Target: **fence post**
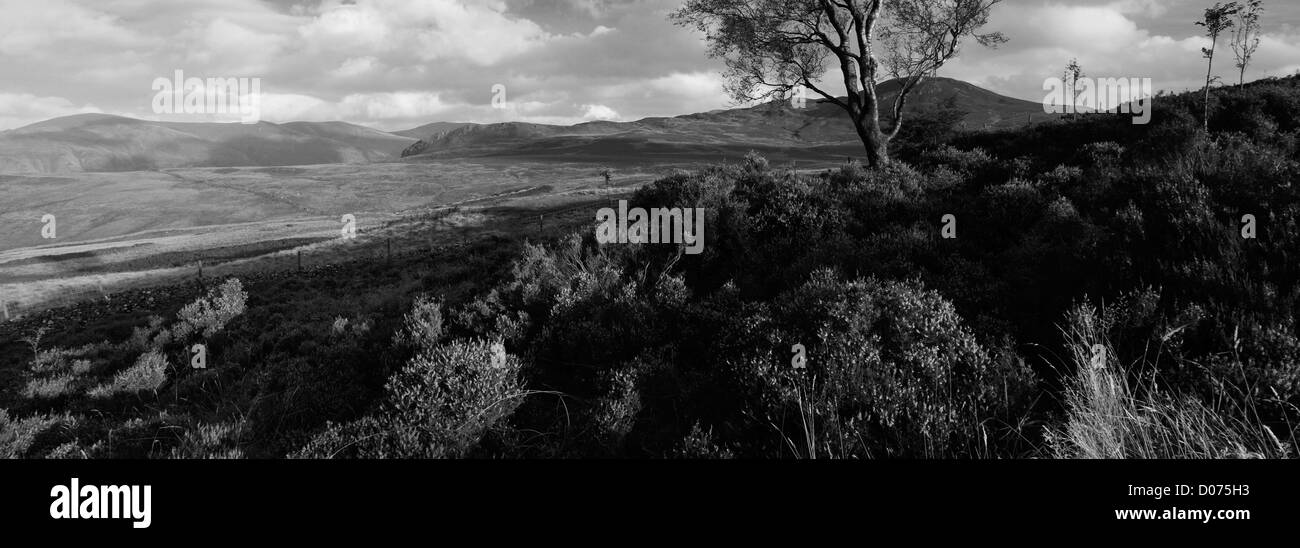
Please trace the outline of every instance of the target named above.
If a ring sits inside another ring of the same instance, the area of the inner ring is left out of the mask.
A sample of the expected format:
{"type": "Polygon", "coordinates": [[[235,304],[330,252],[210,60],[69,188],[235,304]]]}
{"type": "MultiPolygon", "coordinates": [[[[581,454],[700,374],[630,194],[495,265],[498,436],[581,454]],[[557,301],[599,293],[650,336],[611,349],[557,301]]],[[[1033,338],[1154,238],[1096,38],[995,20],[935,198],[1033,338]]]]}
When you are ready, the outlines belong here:
{"type": "Polygon", "coordinates": [[[6,300],[4,298],[0,298],[0,307],[3,311],[5,321],[8,321],[10,319],[10,315],[6,300]]]}
{"type": "Polygon", "coordinates": [[[544,214],[539,214],[539,231],[544,231],[544,214]]]}

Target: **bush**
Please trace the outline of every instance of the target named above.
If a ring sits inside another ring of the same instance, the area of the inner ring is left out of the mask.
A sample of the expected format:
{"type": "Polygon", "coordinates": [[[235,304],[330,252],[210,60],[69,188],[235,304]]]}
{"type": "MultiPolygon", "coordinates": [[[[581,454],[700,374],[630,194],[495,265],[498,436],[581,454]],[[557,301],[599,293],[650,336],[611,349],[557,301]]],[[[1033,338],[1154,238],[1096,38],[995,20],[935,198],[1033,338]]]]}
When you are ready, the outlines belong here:
{"type": "Polygon", "coordinates": [[[695,459],[730,459],[735,458],[735,454],[727,448],[718,446],[711,430],[705,431],[697,421],[693,426],[673,456],[680,458],[695,459]]]}
{"type": "Polygon", "coordinates": [[[974,338],[950,303],[935,292],[898,282],[882,282],[872,279],[844,282],[828,271],[821,271],[802,287],[777,299],[774,314],[783,327],[781,340],[805,345],[808,358],[806,374],[794,372],[787,358],[757,373],[781,385],[782,407],[796,410],[809,427],[818,422],[818,448],[805,447],[806,452],[823,451],[831,456],[876,457],[973,455],[984,422],[1007,415],[1005,392],[1017,393],[1029,389],[1033,379],[1022,366],[1004,370],[974,338]]]}
{"type": "Polygon", "coordinates": [[[68,414],[60,415],[53,415],[45,414],[22,418],[11,418],[7,410],[0,408],[0,459],[31,458],[31,453],[48,432],[61,425],[72,427],[77,423],[76,418],[68,414]]]}
{"type": "Polygon", "coordinates": [[[80,376],[89,373],[93,366],[89,360],[83,359],[79,359],[72,362],[71,370],[74,376],[80,376]]]}
{"type": "Polygon", "coordinates": [[[36,356],[31,370],[35,373],[40,374],[54,373],[66,371],[68,367],[68,359],[71,353],[67,350],[59,348],[54,348],[48,350],[40,351],[36,356]]]}
{"type": "Polygon", "coordinates": [[[74,379],[73,375],[64,374],[52,377],[32,379],[27,384],[23,392],[24,397],[33,399],[38,398],[51,399],[60,397],[67,393],[69,385],[74,379]]]}
{"type": "Polygon", "coordinates": [[[518,378],[520,362],[506,353],[499,343],[482,340],[465,341],[461,340],[421,352],[388,382],[386,406],[388,412],[449,440],[457,447],[465,448],[488,428],[510,413],[518,403],[517,398],[521,396],[518,378]]]}
{"type": "Polygon", "coordinates": [[[414,349],[433,347],[437,345],[443,334],[443,318],[441,309],[442,303],[438,300],[424,294],[417,296],[410,311],[406,315],[399,331],[393,339],[396,346],[414,349]]]}
{"type": "Polygon", "coordinates": [[[140,356],[134,365],[118,373],[111,383],[98,386],[89,391],[89,395],[94,398],[106,398],[121,393],[134,393],[145,390],[156,391],[166,380],[167,359],[160,351],[152,350],[140,356]]]}
{"type": "Polygon", "coordinates": [[[801,286],[776,298],[769,307],[754,307],[719,299],[710,305],[720,318],[699,318],[726,330],[698,334],[712,342],[701,359],[720,362],[710,375],[709,386],[696,387],[698,401],[690,408],[708,419],[703,426],[719,444],[741,457],[795,456],[808,458],[942,457],[1002,454],[1005,448],[986,446],[991,441],[1009,440],[1022,433],[1005,431],[1027,412],[1023,395],[1034,390],[1034,379],[1023,363],[983,348],[964,325],[952,305],[936,293],[908,283],[870,279],[846,281],[823,269],[801,286]],[[792,346],[803,344],[807,360],[803,371],[792,367],[792,346]]]}
{"type": "Polygon", "coordinates": [[[148,319],[148,323],[147,327],[134,327],[130,338],[126,343],[129,349],[139,352],[143,352],[149,349],[162,346],[160,343],[170,342],[170,334],[164,326],[165,319],[157,315],[150,315],[148,319]],[[159,338],[164,332],[167,338],[160,341],[159,338]]]}
{"type": "Polygon", "coordinates": [[[360,458],[443,458],[467,456],[490,430],[500,425],[520,403],[525,393],[521,390],[518,377],[520,361],[506,353],[499,343],[480,339],[454,341],[445,345],[423,349],[410,362],[391,378],[386,386],[386,396],[379,413],[346,424],[329,427],[298,452],[297,456],[307,458],[332,458],[336,456],[348,456],[360,458]]]}
{"type": "Polygon", "coordinates": [[[173,326],[174,339],[183,340],[196,333],[201,334],[203,338],[210,338],[225,327],[226,323],[245,312],[247,296],[239,279],[231,278],[209,292],[206,297],[198,299],[182,308],[178,313],[179,324],[173,326]]]}
{"type": "Polygon", "coordinates": [[[178,446],[171,448],[170,458],[217,459],[237,459],[245,457],[242,450],[236,446],[240,435],[240,429],[235,425],[222,423],[214,424],[199,423],[187,429],[178,446]]]}

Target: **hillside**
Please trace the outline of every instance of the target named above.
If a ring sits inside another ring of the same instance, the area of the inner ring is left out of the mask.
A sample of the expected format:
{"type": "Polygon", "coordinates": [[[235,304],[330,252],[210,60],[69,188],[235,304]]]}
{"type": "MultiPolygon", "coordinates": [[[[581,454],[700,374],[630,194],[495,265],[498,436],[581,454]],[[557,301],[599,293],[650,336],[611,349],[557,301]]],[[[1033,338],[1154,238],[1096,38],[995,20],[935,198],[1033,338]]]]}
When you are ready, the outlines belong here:
{"type": "Polygon", "coordinates": [[[440,134],[464,127],[478,124],[466,122],[434,122],[414,128],[404,130],[389,132],[395,135],[398,135],[415,139],[423,139],[436,136],[440,134]]]}
{"type": "MultiPolygon", "coordinates": [[[[0,133],[0,173],[31,174],[106,171],[127,171],[200,167],[251,167],[386,161],[400,157],[437,158],[499,156],[557,158],[572,161],[613,162],[676,161],[712,161],[757,150],[776,160],[831,161],[859,153],[861,147],[842,110],[827,102],[809,98],[805,109],[777,103],[669,117],[653,117],[631,122],[598,121],[566,126],[512,122],[493,124],[436,122],[405,130],[389,133],[342,122],[304,122],[247,124],[155,122],[103,114],[84,114],[53,119],[0,133]]],[[[1043,113],[1040,104],[1004,96],[970,84],[946,78],[930,78],[912,93],[906,110],[910,116],[951,108],[965,113],[962,122],[967,129],[1008,129],[1056,117],[1043,113]]],[[[878,86],[883,105],[891,105],[899,83],[890,80],[878,86]]]]}
{"type": "MultiPolygon", "coordinates": [[[[569,126],[561,126],[516,122],[482,125],[424,127],[434,130],[404,152],[403,157],[544,156],[576,160],[647,158],[691,158],[712,159],[757,150],[777,159],[791,158],[831,159],[859,153],[861,146],[843,110],[827,101],[810,99],[802,110],[784,102],[671,117],[653,117],[631,122],[590,122],[569,126]]],[[[906,113],[912,116],[951,107],[965,113],[962,122],[967,129],[1010,129],[1057,116],[1043,113],[1041,104],[1007,97],[964,82],[946,78],[930,78],[919,85],[909,97],[906,113]]],[[[891,105],[899,87],[898,81],[888,81],[877,88],[884,105],[891,105]]]]}
{"type": "MultiPolygon", "coordinates": [[[[0,177],[0,194],[21,206],[0,221],[38,238],[38,209],[61,199],[71,239],[144,219],[104,223],[106,199],[122,209],[175,216],[123,229],[156,233],[69,249],[16,250],[0,272],[0,294],[16,317],[0,325],[0,456],[115,458],[307,457],[312,458],[1002,458],[1285,458],[1300,451],[1300,121],[1300,76],[1216,89],[1207,121],[1197,92],[1163,96],[1146,126],[1119,115],[1081,116],[1004,131],[968,132],[885,168],[783,169],[757,156],[715,166],[618,177],[631,194],[614,195],[590,166],[499,157],[355,166],[194,170],[67,177],[0,177]],[[592,216],[616,198],[635,208],[699,208],[705,216],[706,253],[684,255],[676,244],[622,245],[597,241],[592,216]],[[232,241],[233,226],[168,240],[183,213],[180,203],[214,216],[286,217],[236,228],[253,239],[232,241]],[[75,294],[40,278],[54,272],[76,275],[92,302],[26,314],[28,300],[75,294]],[[360,237],[342,242],[329,230],[341,211],[360,211],[360,237]],[[209,350],[205,371],[186,366],[199,342],[209,350]],[[151,282],[112,268],[162,270],[151,282]],[[807,352],[801,368],[791,358],[796,343],[807,352]],[[955,220],[955,238],[943,234],[947,214],[955,220]],[[22,338],[40,336],[39,352],[22,338]],[[169,241],[191,247],[158,249],[169,241]]],[[[476,132],[526,142],[555,128],[517,124],[453,132],[468,141],[476,132]]],[[[657,121],[665,125],[743,118],[746,111],[724,111],[657,121]]],[[[590,136],[625,124],[578,125],[590,136]]]]}
{"type": "Polygon", "coordinates": [[[101,114],[84,114],[53,119],[0,133],[0,173],[31,174],[100,171],[128,171],[186,167],[269,166],[335,163],[360,163],[395,158],[413,139],[341,122],[296,122],[281,124],[263,122],[255,124],[154,122],[101,114]]]}

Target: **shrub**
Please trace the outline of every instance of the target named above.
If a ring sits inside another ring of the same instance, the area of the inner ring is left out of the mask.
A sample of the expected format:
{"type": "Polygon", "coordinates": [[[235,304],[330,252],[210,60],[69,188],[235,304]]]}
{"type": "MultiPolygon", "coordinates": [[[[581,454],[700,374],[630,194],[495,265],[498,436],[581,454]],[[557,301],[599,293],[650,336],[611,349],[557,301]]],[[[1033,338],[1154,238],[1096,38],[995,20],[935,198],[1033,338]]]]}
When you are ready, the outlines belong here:
{"type": "Polygon", "coordinates": [[[106,456],[106,443],[102,440],[97,440],[90,447],[83,446],[79,440],[74,440],[62,444],[49,451],[44,457],[48,459],[83,459],[100,458],[106,456]]]}
{"type": "Polygon", "coordinates": [[[0,409],[0,458],[8,459],[32,457],[29,453],[38,445],[38,440],[43,437],[57,425],[73,425],[77,422],[75,418],[69,414],[59,415],[38,415],[22,418],[11,418],[6,409],[0,409]]]}
{"type": "Polygon", "coordinates": [[[402,326],[394,338],[394,344],[400,347],[416,349],[436,346],[443,335],[443,327],[442,302],[425,294],[417,296],[411,309],[405,316],[402,326]]]}
{"type": "Polygon", "coordinates": [[[68,366],[68,359],[71,353],[67,350],[59,348],[54,348],[41,351],[36,355],[31,371],[38,374],[55,373],[67,370],[68,366]]]}
{"type": "Polygon", "coordinates": [[[171,448],[170,458],[217,459],[237,459],[245,457],[242,450],[235,445],[239,438],[240,430],[236,425],[223,423],[213,424],[199,423],[187,429],[178,446],[171,448]]]}
{"type": "Polygon", "coordinates": [[[1004,165],[984,149],[978,147],[968,150],[960,149],[950,145],[943,145],[924,151],[921,155],[919,165],[928,169],[945,168],[961,175],[962,179],[977,187],[1004,181],[1007,173],[1004,165]]]}
{"type": "Polygon", "coordinates": [[[394,423],[393,418],[380,415],[369,415],[356,420],[340,424],[327,423],[324,430],[310,439],[305,445],[290,455],[290,458],[311,459],[330,459],[338,457],[379,459],[388,458],[400,458],[404,456],[390,439],[396,436],[396,430],[404,426],[394,423]]]}
{"type": "Polygon", "coordinates": [[[745,156],[743,160],[743,165],[746,170],[755,174],[760,174],[770,171],[769,161],[758,152],[751,150],[745,156]]]}
{"type": "Polygon", "coordinates": [[[597,443],[614,455],[624,454],[623,445],[640,423],[651,428],[662,426],[662,417],[655,416],[654,401],[648,410],[642,399],[644,391],[646,398],[662,399],[676,394],[666,393],[677,387],[655,386],[655,375],[671,368],[672,360],[659,351],[647,351],[628,363],[620,364],[613,369],[602,373],[604,393],[593,402],[591,413],[597,443]]]}
{"type": "Polygon", "coordinates": [[[499,344],[483,340],[454,342],[427,350],[418,355],[388,382],[386,406],[389,413],[411,423],[420,425],[420,429],[445,442],[451,450],[458,452],[466,449],[487,430],[509,414],[518,405],[521,395],[518,378],[520,361],[506,354],[499,344]]]}
{"type": "Polygon", "coordinates": [[[971,456],[982,447],[984,434],[1000,439],[989,425],[1021,410],[1009,406],[1033,386],[1032,376],[1021,363],[997,359],[977,343],[952,306],[937,293],[906,283],[868,279],[845,281],[823,269],[802,286],[779,296],[772,304],[770,320],[760,314],[742,323],[751,334],[740,336],[739,347],[766,344],[769,351],[737,355],[724,349],[723,382],[731,385],[719,391],[738,395],[739,414],[759,422],[752,429],[722,433],[742,456],[770,456],[771,446],[753,441],[754,433],[776,428],[788,455],[823,458],[971,456]],[[791,368],[791,345],[798,343],[806,347],[806,370],[800,371],[791,368]]]}
{"type": "Polygon", "coordinates": [[[157,315],[150,315],[148,319],[148,325],[145,327],[134,327],[130,338],[127,342],[128,348],[138,352],[143,352],[151,348],[155,348],[161,346],[158,342],[169,342],[170,334],[165,340],[159,341],[158,337],[163,333],[168,333],[164,325],[165,319],[157,315]]]}
{"type": "Polygon", "coordinates": [[[85,359],[79,359],[72,362],[71,369],[73,375],[79,376],[87,374],[92,368],[92,362],[85,359]]]}
{"type": "Polygon", "coordinates": [[[948,145],[944,145],[925,151],[922,156],[922,164],[945,165],[957,171],[969,175],[980,170],[987,169],[994,161],[993,157],[981,147],[970,150],[964,150],[948,145]]]}
{"type": "Polygon", "coordinates": [[[964,325],[953,306],[936,292],[898,282],[882,282],[872,279],[844,282],[828,271],[821,271],[802,287],[777,299],[775,314],[788,333],[783,340],[805,344],[809,358],[806,375],[796,375],[789,366],[787,358],[765,373],[784,385],[781,391],[784,407],[797,410],[807,423],[819,422],[821,448],[833,456],[945,456],[970,454],[981,422],[1004,414],[1004,389],[1019,393],[1029,381],[1026,370],[1002,371],[964,325]]]}
{"type": "Polygon", "coordinates": [[[362,458],[442,458],[466,456],[491,429],[496,427],[515,410],[525,393],[520,389],[518,376],[520,365],[518,359],[505,353],[498,343],[478,339],[456,341],[440,346],[422,349],[410,362],[391,378],[386,386],[386,396],[379,413],[348,423],[327,428],[298,452],[296,456],[308,458],[331,458],[335,456],[352,456],[362,458]]]}
{"type": "Polygon", "coordinates": [[[76,378],[72,375],[64,374],[52,377],[32,379],[27,384],[23,392],[23,396],[30,399],[40,398],[49,399],[57,398],[67,393],[69,384],[76,378]]]}
{"type": "Polygon", "coordinates": [[[1090,143],[1084,146],[1081,152],[1084,157],[1089,164],[1095,167],[1104,169],[1113,167],[1120,162],[1125,152],[1125,148],[1121,145],[1117,143],[1109,141],[1090,143]]]}
{"type": "Polygon", "coordinates": [[[178,313],[180,323],[174,326],[173,331],[174,338],[183,340],[196,333],[200,334],[205,338],[209,338],[224,328],[227,323],[245,311],[247,296],[239,279],[231,278],[209,292],[206,297],[200,298],[182,308],[178,313]]]}
{"type": "Polygon", "coordinates": [[[346,333],[349,320],[341,316],[335,318],[331,328],[331,333],[336,336],[340,336],[346,333]]]}
{"type": "Polygon", "coordinates": [[[679,458],[696,459],[733,459],[736,455],[730,450],[717,444],[711,430],[704,430],[698,421],[692,427],[688,434],[683,439],[679,448],[675,451],[674,456],[679,458]]]}
{"type": "Polygon", "coordinates": [[[134,393],[145,390],[156,391],[166,380],[166,371],[168,364],[166,357],[159,350],[152,350],[142,355],[132,366],[118,373],[111,383],[98,386],[89,391],[89,395],[94,398],[105,398],[121,393],[134,393]]]}

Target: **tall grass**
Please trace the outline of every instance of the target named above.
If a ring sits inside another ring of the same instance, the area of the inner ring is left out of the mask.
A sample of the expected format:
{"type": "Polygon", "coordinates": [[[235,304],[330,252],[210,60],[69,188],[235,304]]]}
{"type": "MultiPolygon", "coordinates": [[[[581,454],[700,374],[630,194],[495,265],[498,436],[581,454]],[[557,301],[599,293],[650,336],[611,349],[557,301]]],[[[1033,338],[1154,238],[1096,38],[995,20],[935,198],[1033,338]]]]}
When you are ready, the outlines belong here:
{"type": "Polygon", "coordinates": [[[1117,358],[1092,307],[1082,305],[1072,309],[1062,330],[1066,338],[1069,362],[1075,370],[1063,390],[1067,416],[1064,426],[1048,429],[1049,455],[1056,458],[1203,459],[1251,458],[1289,458],[1293,449],[1282,443],[1270,429],[1255,418],[1253,400],[1248,398],[1234,403],[1225,400],[1209,404],[1194,396],[1161,389],[1155,379],[1130,387],[1132,366],[1127,367],[1117,358]],[[1104,350],[1104,363],[1094,359],[1099,353],[1093,349],[1104,350]]]}

